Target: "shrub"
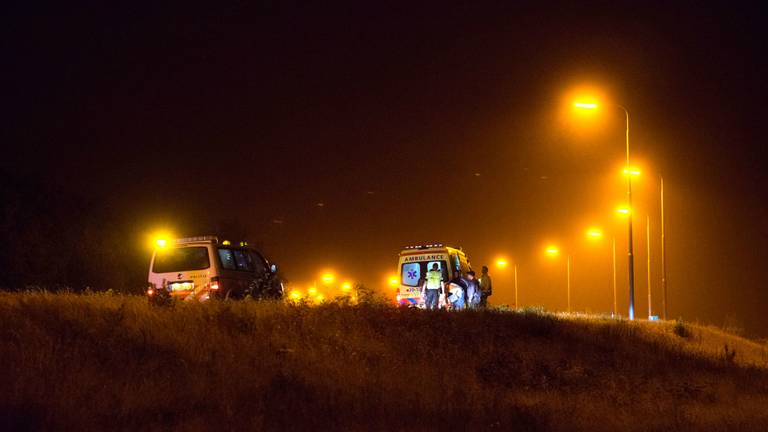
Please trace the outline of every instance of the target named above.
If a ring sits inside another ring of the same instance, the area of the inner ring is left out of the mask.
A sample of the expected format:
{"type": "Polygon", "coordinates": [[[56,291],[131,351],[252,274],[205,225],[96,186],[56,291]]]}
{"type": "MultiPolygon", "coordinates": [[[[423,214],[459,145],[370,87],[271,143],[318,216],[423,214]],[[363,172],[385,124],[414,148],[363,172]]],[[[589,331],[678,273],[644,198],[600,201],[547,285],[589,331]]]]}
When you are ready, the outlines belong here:
{"type": "Polygon", "coordinates": [[[672,331],[678,336],[686,339],[691,337],[692,335],[691,331],[683,321],[682,319],[677,319],[672,331]]]}

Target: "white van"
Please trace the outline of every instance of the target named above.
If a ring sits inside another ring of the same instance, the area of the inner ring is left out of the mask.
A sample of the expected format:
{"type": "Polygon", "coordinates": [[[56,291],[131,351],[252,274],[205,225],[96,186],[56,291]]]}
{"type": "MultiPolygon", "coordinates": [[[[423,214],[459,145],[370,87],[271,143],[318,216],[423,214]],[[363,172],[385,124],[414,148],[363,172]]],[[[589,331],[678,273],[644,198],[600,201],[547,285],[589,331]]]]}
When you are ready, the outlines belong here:
{"type": "Polygon", "coordinates": [[[150,300],[159,301],[174,299],[187,300],[232,299],[245,298],[248,294],[255,298],[281,298],[283,294],[283,285],[277,274],[277,266],[268,262],[260,253],[243,242],[236,246],[225,240],[220,242],[216,236],[203,236],[177,239],[171,242],[163,240],[156,245],[150,264],[147,293],[150,300]]]}
{"type": "Polygon", "coordinates": [[[427,271],[431,270],[433,264],[437,264],[443,274],[443,278],[446,283],[456,277],[471,270],[469,258],[461,249],[445,246],[441,244],[430,244],[406,247],[400,252],[398,265],[399,281],[397,300],[398,304],[411,306],[424,307],[424,300],[421,295],[421,287],[424,282],[427,271]]]}

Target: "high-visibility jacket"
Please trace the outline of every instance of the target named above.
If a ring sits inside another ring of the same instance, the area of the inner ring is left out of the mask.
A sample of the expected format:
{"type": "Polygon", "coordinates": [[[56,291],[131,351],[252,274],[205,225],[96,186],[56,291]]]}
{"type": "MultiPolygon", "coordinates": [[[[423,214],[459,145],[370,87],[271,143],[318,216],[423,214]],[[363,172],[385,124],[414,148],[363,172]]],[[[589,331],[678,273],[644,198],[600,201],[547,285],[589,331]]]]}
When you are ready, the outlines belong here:
{"type": "Polygon", "coordinates": [[[430,270],[426,276],[426,289],[440,289],[442,280],[442,272],[438,270],[439,271],[430,270]]]}
{"type": "Polygon", "coordinates": [[[479,278],[479,282],[480,288],[482,295],[488,296],[492,295],[492,282],[490,277],[486,274],[484,274],[479,278]]]}

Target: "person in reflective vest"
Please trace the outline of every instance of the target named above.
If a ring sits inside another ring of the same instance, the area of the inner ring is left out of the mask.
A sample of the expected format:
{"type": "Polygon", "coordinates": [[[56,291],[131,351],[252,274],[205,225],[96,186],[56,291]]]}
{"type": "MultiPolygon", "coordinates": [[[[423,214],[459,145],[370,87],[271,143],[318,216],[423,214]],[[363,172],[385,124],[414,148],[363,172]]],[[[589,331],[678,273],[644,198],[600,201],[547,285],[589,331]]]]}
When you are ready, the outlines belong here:
{"type": "Polygon", "coordinates": [[[428,310],[436,310],[438,307],[438,300],[441,293],[444,292],[444,282],[443,275],[439,268],[438,264],[434,263],[430,271],[428,271],[422,289],[422,296],[425,300],[425,305],[428,310]]]}
{"type": "Polygon", "coordinates": [[[488,274],[488,270],[489,270],[487,266],[482,266],[482,273],[479,279],[480,293],[481,291],[480,307],[487,307],[487,301],[488,297],[492,295],[492,280],[488,274]]]}

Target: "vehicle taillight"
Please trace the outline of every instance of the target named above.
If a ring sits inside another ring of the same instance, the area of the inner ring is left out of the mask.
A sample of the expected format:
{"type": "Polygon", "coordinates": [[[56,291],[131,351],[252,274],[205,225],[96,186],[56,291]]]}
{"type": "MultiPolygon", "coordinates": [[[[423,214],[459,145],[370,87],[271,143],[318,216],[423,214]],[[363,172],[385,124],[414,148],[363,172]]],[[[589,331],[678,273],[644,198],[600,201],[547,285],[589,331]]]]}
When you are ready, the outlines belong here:
{"type": "Polygon", "coordinates": [[[149,286],[146,292],[148,296],[153,296],[155,293],[155,291],[153,287],[151,286],[149,286]]]}
{"type": "Polygon", "coordinates": [[[212,277],[211,279],[210,286],[210,290],[213,291],[219,291],[220,289],[220,285],[219,278],[217,277],[212,277]]]}

